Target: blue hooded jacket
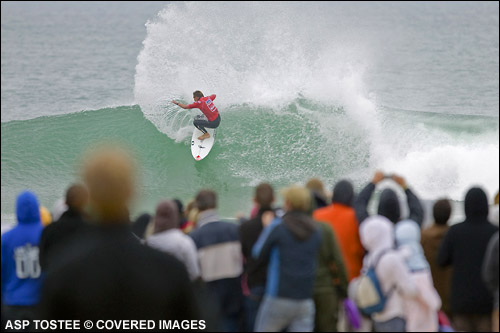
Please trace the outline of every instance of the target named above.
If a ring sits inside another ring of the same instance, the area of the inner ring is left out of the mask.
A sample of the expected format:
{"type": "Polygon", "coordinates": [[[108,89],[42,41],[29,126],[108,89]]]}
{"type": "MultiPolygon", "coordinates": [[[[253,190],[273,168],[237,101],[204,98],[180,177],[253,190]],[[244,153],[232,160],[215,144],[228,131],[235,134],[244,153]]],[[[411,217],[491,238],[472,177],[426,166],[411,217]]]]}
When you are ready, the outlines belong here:
{"type": "Polygon", "coordinates": [[[43,227],[40,219],[39,206],[37,198],[32,192],[26,191],[20,194],[17,199],[16,210],[18,225],[1,236],[1,283],[2,301],[4,305],[17,306],[30,306],[35,305],[39,302],[42,279],[38,256],[39,251],[38,247],[43,227]]]}

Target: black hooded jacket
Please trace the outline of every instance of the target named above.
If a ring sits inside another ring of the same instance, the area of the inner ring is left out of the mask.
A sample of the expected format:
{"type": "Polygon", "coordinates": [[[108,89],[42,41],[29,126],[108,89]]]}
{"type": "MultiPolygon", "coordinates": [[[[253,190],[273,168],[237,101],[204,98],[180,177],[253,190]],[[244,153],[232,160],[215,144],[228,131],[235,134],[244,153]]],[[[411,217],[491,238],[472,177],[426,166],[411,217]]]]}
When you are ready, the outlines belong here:
{"type": "MultiPolygon", "coordinates": [[[[390,189],[385,189],[380,196],[378,210],[378,214],[386,217],[394,223],[398,222],[401,217],[401,212],[398,198],[396,193],[390,189]]],[[[375,184],[369,183],[358,195],[354,202],[354,207],[358,221],[361,224],[369,215],[367,210],[368,204],[375,189],[375,184]]],[[[418,198],[408,187],[405,192],[409,209],[409,216],[408,218],[414,221],[422,227],[424,216],[423,208],[418,198]]]]}
{"type": "Polygon", "coordinates": [[[497,227],[488,222],[488,205],[486,193],[479,188],[472,188],[467,193],[464,205],[466,218],[464,222],[452,225],[444,238],[439,250],[437,260],[438,265],[443,267],[452,265],[453,269],[451,282],[450,301],[451,312],[455,314],[486,314],[491,312],[493,308],[493,298],[483,281],[481,275],[482,265],[490,238],[498,231],[497,227]]]}

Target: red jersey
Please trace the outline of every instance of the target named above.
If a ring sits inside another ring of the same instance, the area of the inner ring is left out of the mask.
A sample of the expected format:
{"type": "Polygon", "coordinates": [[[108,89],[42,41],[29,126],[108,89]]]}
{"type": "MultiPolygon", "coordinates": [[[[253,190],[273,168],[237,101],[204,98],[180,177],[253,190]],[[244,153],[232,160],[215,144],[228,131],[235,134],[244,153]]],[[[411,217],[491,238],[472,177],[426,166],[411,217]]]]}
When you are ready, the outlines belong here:
{"type": "Polygon", "coordinates": [[[188,105],[187,106],[188,109],[197,108],[201,110],[203,114],[207,117],[208,121],[213,121],[217,118],[218,114],[218,110],[212,101],[216,98],[215,94],[212,95],[207,97],[203,97],[198,100],[198,101],[188,105]]]}

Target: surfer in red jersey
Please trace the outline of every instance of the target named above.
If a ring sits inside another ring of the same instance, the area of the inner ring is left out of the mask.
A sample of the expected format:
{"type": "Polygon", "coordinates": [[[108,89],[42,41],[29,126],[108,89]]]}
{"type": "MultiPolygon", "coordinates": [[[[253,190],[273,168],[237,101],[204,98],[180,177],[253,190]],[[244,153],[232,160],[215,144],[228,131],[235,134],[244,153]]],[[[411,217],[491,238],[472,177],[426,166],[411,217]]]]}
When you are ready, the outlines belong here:
{"type": "Polygon", "coordinates": [[[174,100],[171,102],[184,109],[191,109],[196,108],[200,109],[207,119],[200,115],[195,117],[193,124],[197,128],[204,134],[197,138],[200,140],[208,139],[211,135],[207,132],[206,128],[218,128],[221,119],[217,107],[213,103],[213,101],[216,97],[215,93],[205,98],[202,92],[197,90],[193,94],[194,103],[188,105],[180,103],[174,100]]]}

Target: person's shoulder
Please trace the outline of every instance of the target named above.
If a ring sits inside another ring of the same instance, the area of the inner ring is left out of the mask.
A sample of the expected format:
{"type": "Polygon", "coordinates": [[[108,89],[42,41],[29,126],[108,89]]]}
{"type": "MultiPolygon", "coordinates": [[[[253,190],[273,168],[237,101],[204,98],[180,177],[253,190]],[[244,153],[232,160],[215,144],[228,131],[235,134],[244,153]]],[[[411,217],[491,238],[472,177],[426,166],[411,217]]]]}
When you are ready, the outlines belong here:
{"type": "Polygon", "coordinates": [[[16,231],[17,226],[13,226],[12,228],[5,232],[1,235],[1,239],[2,245],[5,242],[9,241],[16,232],[15,229],[16,231]]]}
{"type": "Polygon", "coordinates": [[[404,263],[404,259],[403,254],[395,249],[392,249],[387,251],[380,255],[378,265],[380,267],[382,267],[386,265],[390,266],[396,263],[404,263]]]}
{"type": "Polygon", "coordinates": [[[489,231],[493,234],[498,233],[499,229],[498,227],[494,225],[490,222],[488,221],[486,224],[488,225],[489,231]]]}
{"type": "Polygon", "coordinates": [[[252,230],[257,228],[261,228],[262,230],[262,225],[261,218],[258,216],[241,223],[239,227],[241,231],[245,231],[252,230]]]}
{"type": "Polygon", "coordinates": [[[43,227],[40,222],[39,226],[32,225],[34,226],[29,226],[29,228],[23,228],[21,229],[19,224],[16,225],[1,235],[1,239],[2,245],[4,242],[8,243],[13,242],[17,242],[21,240],[27,236],[25,235],[30,235],[35,232],[40,232],[40,235],[43,228],[43,227]]]}
{"type": "Polygon", "coordinates": [[[323,221],[314,219],[315,224],[318,230],[322,233],[334,232],[331,230],[333,230],[331,226],[327,223],[323,221]]]}
{"type": "Polygon", "coordinates": [[[173,240],[180,243],[181,245],[188,246],[194,245],[195,246],[193,239],[188,235],[183,232],[183,231],[179,229],[176,229],[170,233],[173,240]]]}
{"type": "Polygon", "coordinates": [[[182,264],[176,257],[168,253],[149,246],[145,246],[141,244],[141,245],[138,246],[136,250],[141,253],[144,257],[149,259],[152,261],[162,262],[164,263],[176,265],[179,263],[182,264]]]}
{"type": "Polygon", "coordinates": [[[228,233],[228,237],[230,234],[232,238],[237,237],[239,240],[239,229],[240,225],[234,222],[221,220],[222,221],[216,222],[215,221],[215,226],[220,230],[224,232],[228,233]]]}
{"type": "Polygon", "coordinates": [[[314,216],[319,215],[323,216],[326,215],[331,212],[333,206],[329,205],[328,206],[322,207],[315,210],[314,210],[313,214],[314,216]]]}
{"type": "Polygon", "coordinates": [[[50,224],[43,229],[41,235],[41,241],[45,241],[53,237],[54,234],[57,233],[58,226],[57,223],[54,222],[50,224]]]}
{"type": "Polygon", "coordinates": [[[272,223],[266,228],[271,228],[271,234],[273,234],[273,233],[277,235],[287,234],[288,236],[289,232],[291,236],[291,231],[290,233],[289,229],[284,223],[280,222],[281,223],[272,223]]]}
{"type": "Polygon", "coordinates": [[[315,210],[312,215],[315,220],[323,222],[330,222],[330,221],[332,218],[332,212],[330,206],[328,206],[326,207],[320,208],[315,210]]]}

